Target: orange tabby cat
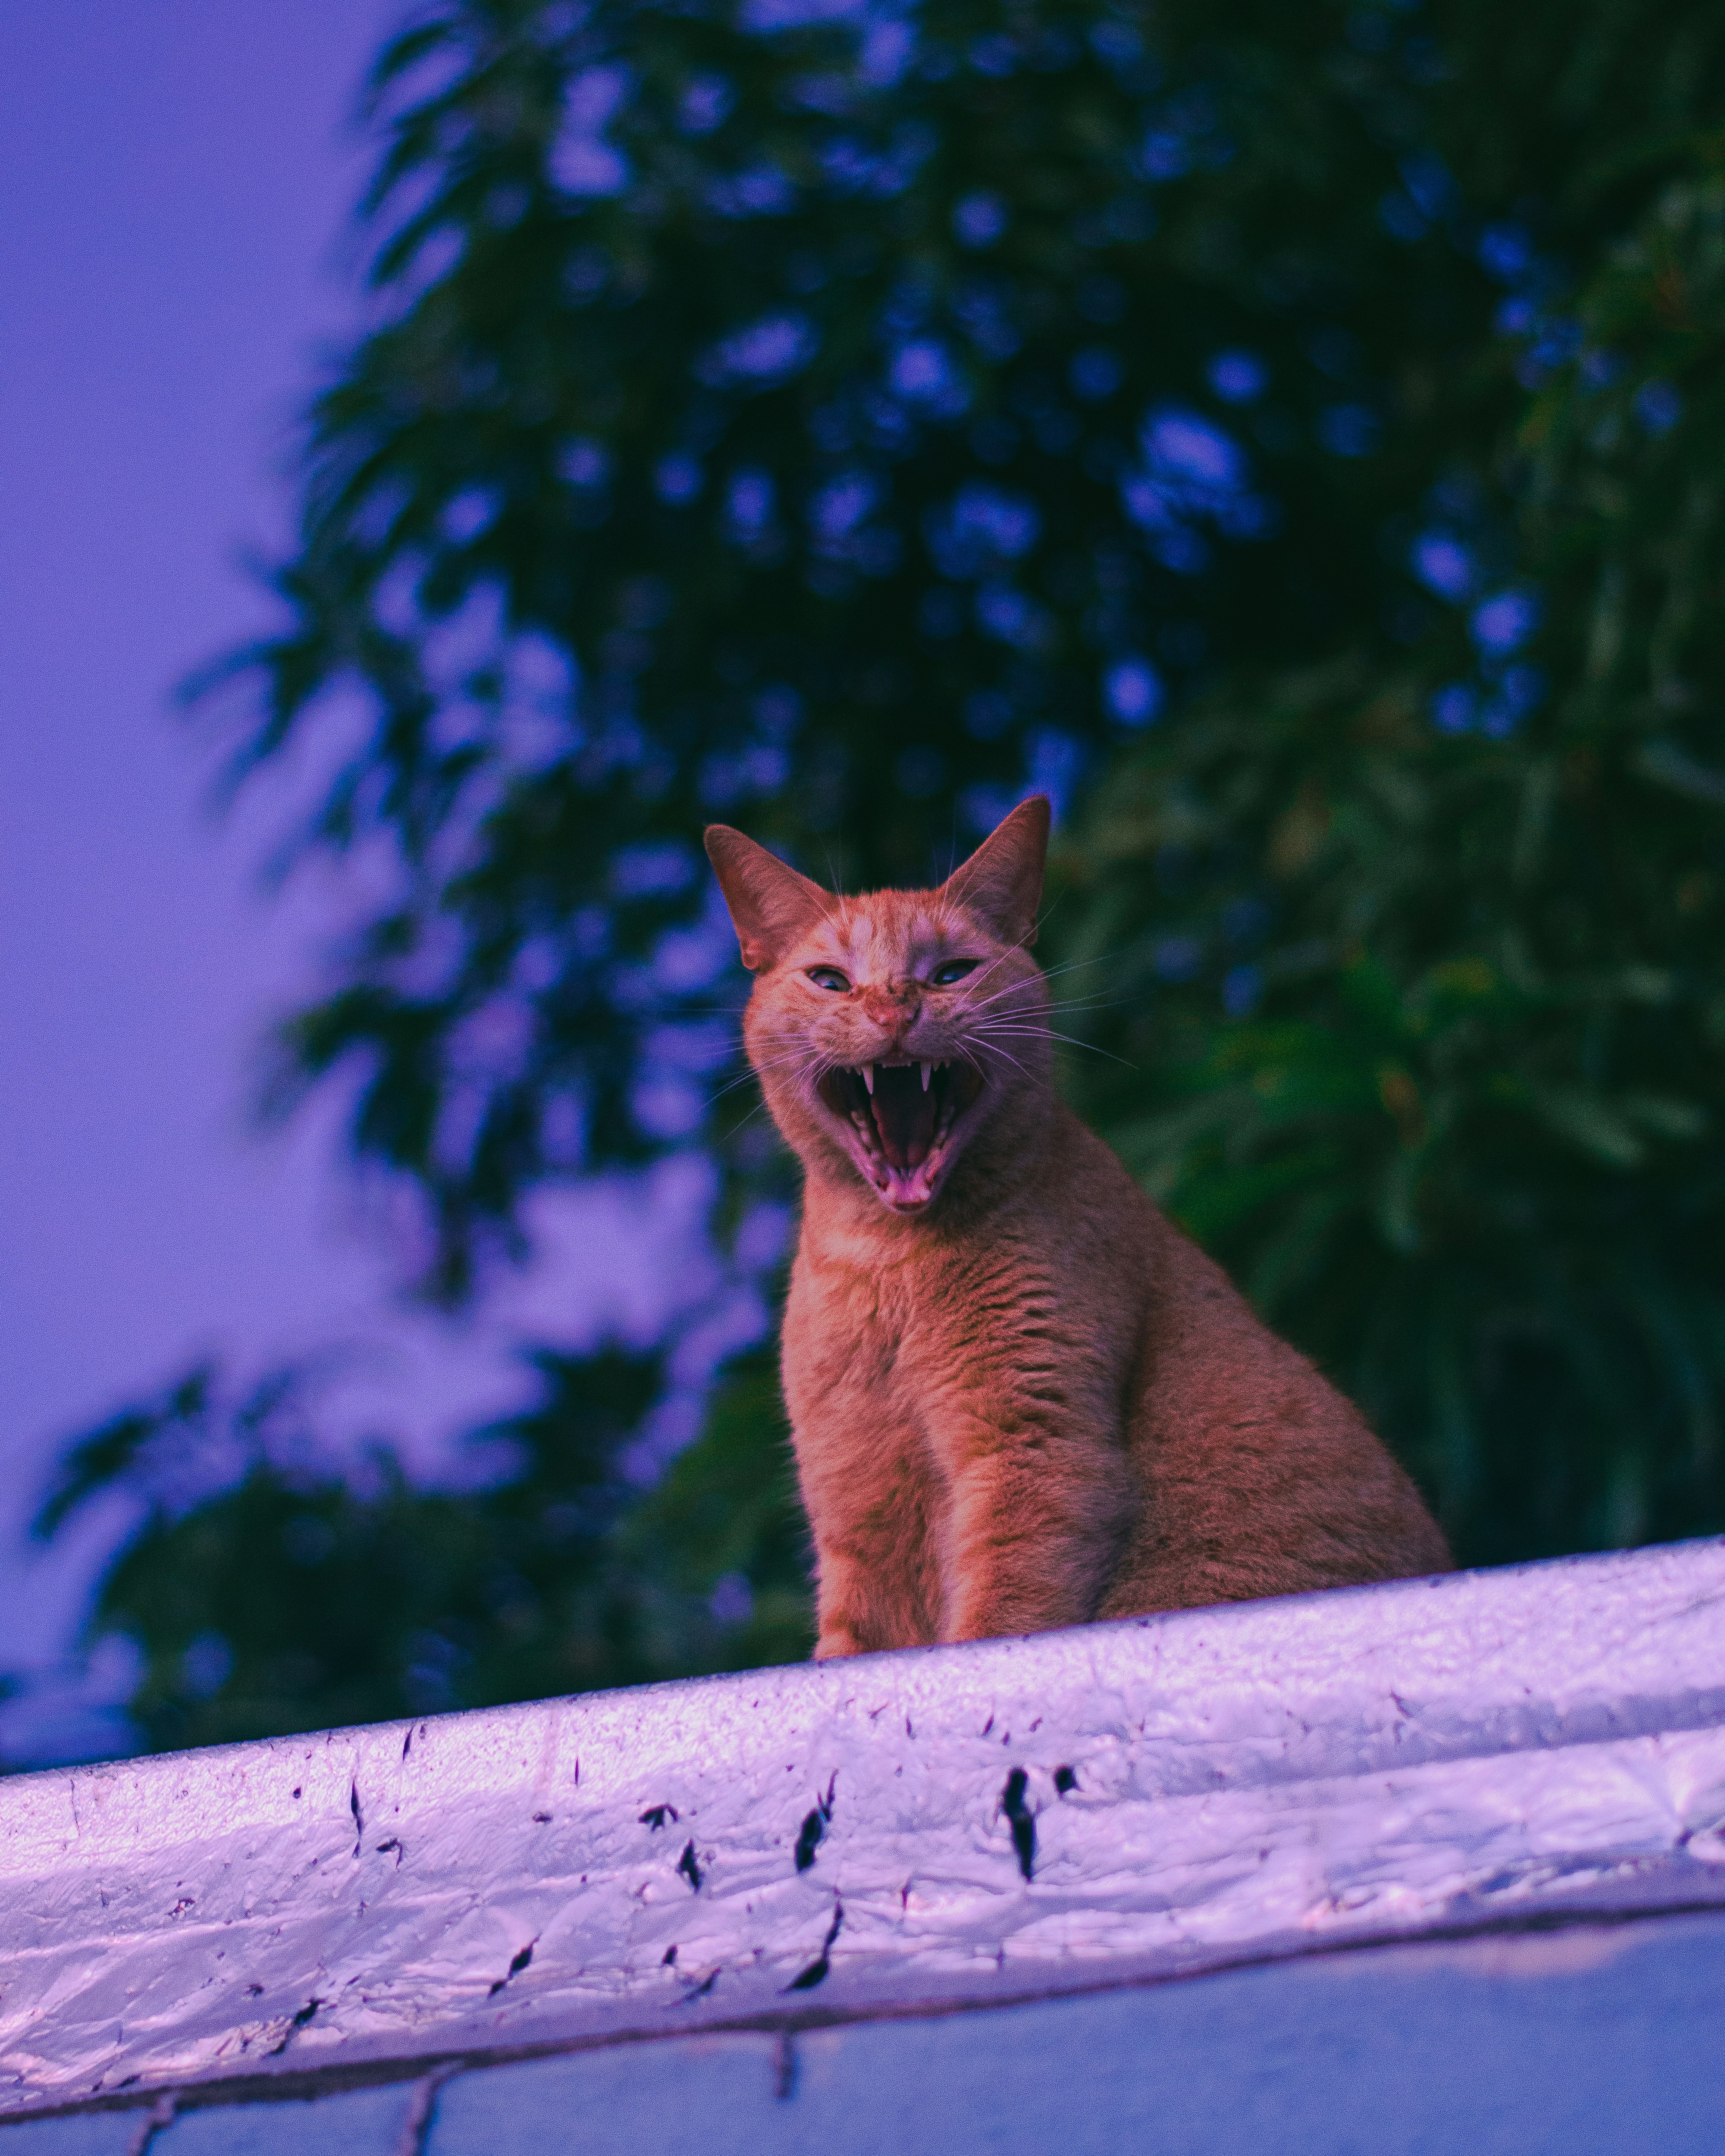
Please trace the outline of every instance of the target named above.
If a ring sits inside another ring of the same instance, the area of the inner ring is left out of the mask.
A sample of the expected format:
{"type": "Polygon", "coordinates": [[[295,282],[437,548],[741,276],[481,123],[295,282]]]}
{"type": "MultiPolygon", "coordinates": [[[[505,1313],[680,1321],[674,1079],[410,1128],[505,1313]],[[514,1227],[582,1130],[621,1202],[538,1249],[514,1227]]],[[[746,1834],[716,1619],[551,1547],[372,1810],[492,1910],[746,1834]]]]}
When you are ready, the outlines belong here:
{"type": "Polygon", "coordinates": [[[1045,980],[1030,957],[1050,824],[1046,801],[1027,799],[939,890],[834,898],[735,829],[711,826],[706,840],[755,984],[745,1020],[746,1045],[774,1117],[805,1169],[804,1209],[783,1327],[783,1382],[819,1563],[819,1657],[983,1636],[1448,1569],[1450,1553],[1411,1483],[1346,1399],[1260,1322],[1219,1268],[1168,1223],[1111,1152],[1055,1095],[1045,980]]]}

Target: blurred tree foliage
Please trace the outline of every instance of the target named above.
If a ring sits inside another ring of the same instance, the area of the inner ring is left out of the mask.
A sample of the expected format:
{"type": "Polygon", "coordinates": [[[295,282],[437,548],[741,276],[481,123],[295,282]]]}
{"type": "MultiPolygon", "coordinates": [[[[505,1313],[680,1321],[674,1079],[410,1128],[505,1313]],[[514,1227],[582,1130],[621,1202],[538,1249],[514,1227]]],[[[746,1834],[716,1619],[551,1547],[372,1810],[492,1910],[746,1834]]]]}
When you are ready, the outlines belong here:
{"type": "MultiPolygon", "coordinates": [[[[1272,5],[929,0],[915,10],[441,0],[384,52],[372,83],[367,326],[316,398],[302,444],[299,544],[275,573],[280,626],[206,678],[234,698],[235,773],[255,785],[306,735],[334,773],[299,844],[352,859],[375,902],[280,1045],[277,1097],[354,1070],[353,1155],[417,1188],[435,1230],[429,1291],[459,1301],[511,1248],[534,1189],[679,1143],[711,1146],[726,1167],[726,1219],[780,1174],[768,1132],[706,1106],[734,1051],[735,960],[696,850],[699,824],[720,814],[850,885],[937,873],[1030,783],[1070,803],[1047,942],[1072,988],[1071,1030],[1125,1060],[1074,1062],[1075,1096],[1170,1205],[1363,1400],[1435,1494],[1465,1560],[1487,1561],[1724,1527],[1725,1269],[1717,1254],[1725,756],[1718,730],[1725,369],[1725,18],[1690,0],[1272,5]]],[[[509,1466],[475,1492],[416,1492],[387,1460],[357,1488],[212,1393],[144,1407],[74,1453],[63,1502],[119,1480],[146,1499],[92,1620],[145,1648],[137,1717],[152,1743],[550,1691],[801,1650],[798,1532],[769,1364],[757,1353],[715,1395],[707,1432],[643,1498],[619,1466],[658,1383],[650,1363],[541,1359],[542,1406],[501,1433],[509,1466]],[[217,1493],[173,1496],[168,1467],[203,1431],[231,1462],[217,1493]]]]}
{"type": "Polygon", "coordinates": [[[149,1749],[172,1748],[797,1659],[810,1650],[801,1517],[771,1357],[760,1350],[736,1362],[704,1437],[644,1496],[624,1478],[622,1457],[663,1384],[660,1358],[609,1350],[581,1358],[537,1356],[542,1394],[532,1409],[471,1435],[481,1478],[465,1488],[416,1490],[390,1450],[376,1446],[357,1475],[338,1473],[319,1444],[303,1380],[278,1375],[237,1399],[205,1368],[92,1433],[71,1450],[37,1523],[49,1535],[96,1491],[121,1486],[144,1498],[144,1514],[102,1582],[91,1624],[133,1640],[143,1656],[129,1711],[149,1749]]]}
{"type": "Polygon", "coordinates": [[[268,762],[345,690],[366,715],[307,843],[382,855],[393,889],[358,933],[331,995],[288,1035],[285,1085],[357,1061],[354,1150],[415,1178],[440,1230],[435,1283],[452,1294],[531,1184],[694,1132],[702,1079],[732,1048],[711,1006],[733,963],[694,840],[708,816],[740,817],[848,883],[921,879],[988,828],[1031,777],[1065,795],[1116,742],[1217,662],[1315,660],[1414,594],[1384,520],[1412,516],[1459,450],[1497,293],[1489,274],[1408,195],[1401,235],[1380,214],[1408,167],[1434,213],[1447,187],[1422,134],[1437,54],[1391,11],[1172,8],[1155,33],[1101,8],[942,1],[908,18],[763,29],[772,9],[460,3],[390,48],[372,91],[382,162],[367,204],[376,322],[316,403],[304,448],[301,544],[279,575],[284,627],[230,660],[245,694],[241,763],[268,762]]]}
{"type": "Polygon", "coordinates": [[[1072,950],[1104,961],[1123,1013],[1098,1036],[1158,1075],[1092,1078],[1086,1103],[1138,1169],[1281,1324],[1335,1370],[1422,1475],[1465,1560],[1487,1563],[1725,1529],[1725,1272],[1718,1225],[1725,1188],[1725,824],[1720,444],[1725,438],[1725,136],[1674,97],[1673,39],[1643,135],[1591,144],[1548,194],[1479,378],[1511,372],[1520,392],[1507,421],[1446,471],[1414,544],[1455,586],[1455,613],[1399,662],[1359,644],[1308,670],[1237,671],[1120,765],[1070,857],[1084,901],[1072,950]]]}

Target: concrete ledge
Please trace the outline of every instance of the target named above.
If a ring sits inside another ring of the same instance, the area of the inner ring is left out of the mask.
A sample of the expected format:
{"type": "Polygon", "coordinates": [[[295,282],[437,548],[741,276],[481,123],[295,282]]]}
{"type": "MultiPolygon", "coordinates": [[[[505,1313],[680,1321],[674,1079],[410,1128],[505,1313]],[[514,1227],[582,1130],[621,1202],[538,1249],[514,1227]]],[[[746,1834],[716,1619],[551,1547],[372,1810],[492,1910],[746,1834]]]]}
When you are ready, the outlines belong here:
{"type": "Polygon", "coordinates": [[[21,1778],[0,1787],[0,2112],[8,2116],[227,2078],[404,2067],[718,2026],[778,2026],[1040,1997],[1374,1942],[1725,1905],[1725,1543],[1712,1542],[629,1691],[21,1778]]]}

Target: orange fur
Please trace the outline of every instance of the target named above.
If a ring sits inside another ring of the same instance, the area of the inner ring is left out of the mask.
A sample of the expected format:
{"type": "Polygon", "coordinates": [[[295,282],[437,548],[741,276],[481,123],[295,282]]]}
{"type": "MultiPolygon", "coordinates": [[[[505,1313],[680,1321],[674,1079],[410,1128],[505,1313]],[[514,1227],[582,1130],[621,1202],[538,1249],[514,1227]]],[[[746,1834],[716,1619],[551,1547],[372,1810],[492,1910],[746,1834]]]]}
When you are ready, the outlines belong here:
{"type": "Polygon", "coordinates": [[[706,841],[755,981],[744,1039],[774,1118],[805,1169],[805,1204],[783,1333],[783,1378],[819,1566],[819,1656],[965,1639],[1448,1569],[1450,1553],[1411,1483],[1345,1398],[1259,1320],[1216,1265],[1180,1234],[1054,1091],[1046,983],[1029,956],[1048,831],[1047,803],[1027,800],[939,890],[834,898],[736,831],[715,825],[706,841]],[[963,979],[936,977],[973,959],[963,979]]]}

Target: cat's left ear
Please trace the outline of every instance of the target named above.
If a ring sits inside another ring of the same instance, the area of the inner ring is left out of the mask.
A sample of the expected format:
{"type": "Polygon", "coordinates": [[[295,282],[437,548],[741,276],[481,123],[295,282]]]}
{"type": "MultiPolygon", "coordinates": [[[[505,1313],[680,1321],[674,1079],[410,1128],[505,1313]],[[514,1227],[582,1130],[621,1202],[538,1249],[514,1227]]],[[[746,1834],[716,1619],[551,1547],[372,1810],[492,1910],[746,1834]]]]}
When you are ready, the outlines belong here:
{"type": "Polygon", "coordinates": [[[1021,802],[942,886],[940,895],[978,916],[1003,942],[1027,948],[1036,938],[1036,916],[1043,887],[1051,814],[1049,798],[1038,793],[1021,802]]]}
{"type": "Polygon", "coordinates": [[[768,970],[829,911],[833,901],[828,894],[745,834],[731,827],[716,824],[707,827],[703,838],[738,937],[744,966],[753,973],[768,970]]]}

